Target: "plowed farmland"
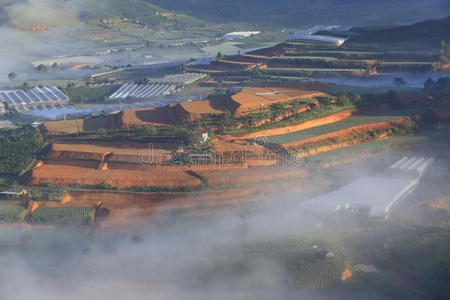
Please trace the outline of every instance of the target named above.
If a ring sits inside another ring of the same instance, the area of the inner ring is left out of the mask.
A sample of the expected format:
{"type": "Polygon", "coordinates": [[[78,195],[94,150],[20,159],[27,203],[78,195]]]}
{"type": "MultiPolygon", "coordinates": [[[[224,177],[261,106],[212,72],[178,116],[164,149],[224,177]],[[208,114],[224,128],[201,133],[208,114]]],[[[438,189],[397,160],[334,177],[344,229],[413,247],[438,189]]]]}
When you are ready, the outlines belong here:
{"type": "Polygon", "coordinates": [[[205,170],[203,171],[199,170],[194,172],[209,186],[236,185],[245,185],[278,180],[285,180],[295,178],[304,178],[308,175],[304,169],[296,167],[251,167],[251,168],[240,170],[231,169],[227,170],[205,170]]]}
{"type": "Polygon", "coordinates": [[[166,166],[153,166],[149,171],[132,170],[124,168],[99,170],[90,168],[64,165],[48,164],[32,170],[30,185],[44,185],[49,183],[57,185],[71,185],[78,184],[82,186],[94,186],[106,183],[116,187],[132,187],[145,185],[150,186],[173,187],[183,187],[187,186],[196,187],[202,184],[200,180],[186,173],[184,167],[166,166]]]}
{"type": "Polygon", "coordinates": [[[152,145],[148,145],[145,149],[142,145],[141,148],[133,147],[103,146],[99,146],[91,144],[70,144],[54,143],[52,149],[46,158],[50,160],[64,160],[85,159],[89,159],[103,161],[107,155],[108,157],[108,161],[119,161],[141,163],[163,163],[169,161],[171,156],[171,151],[162,149],[154,148],[152,145]]]}

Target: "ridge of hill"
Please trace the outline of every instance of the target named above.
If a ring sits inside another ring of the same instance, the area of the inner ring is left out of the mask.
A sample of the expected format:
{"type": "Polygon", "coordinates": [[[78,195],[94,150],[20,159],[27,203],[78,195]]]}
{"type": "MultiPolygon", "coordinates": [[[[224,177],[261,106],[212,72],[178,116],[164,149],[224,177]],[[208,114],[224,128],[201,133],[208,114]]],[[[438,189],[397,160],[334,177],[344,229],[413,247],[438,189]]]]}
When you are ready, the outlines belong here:
{"type": "Polygon", "coordinates": [[[189,14],[205,20],[228,23],[235,22],[256,23],[254,24],[269,23],[292,27],[310,24],[370,25],[400,23],[409,23],[426,19],[444,17],[446,12],[450,9],[448,1],[442,0],[432,0],[424,2],[419,0],[399,0],[395,1],[381,0],[376,1],[368,0],[353,1],[349,0],[307,0],[281,0],[277,1],[269,0],[231,0],[223,1],[201,0],[145,0],[166,9],[189,14]]]}
{"type": "Polygon", "coordinates": [[[442,41],[450,42],[450,16],[442,19],[428,20],[405,26],[398,26],[389,28],[385,28],[373,30],[366,28],[352,28],[351,31],[360,33],[358,35],[354,35],[348,40],[346,44],[357,43],[376,43],[381,45],[405,43],[419,43],[431,46],[439,47],[442,41]]]}
{"type": "Polygon", "coordinates": [[[18,28],[24,28],[44,25],[48,26],[67,25],[79,25],[83,23],[90,23],[98,22],[103,19],[110,20],[127,19],[144,25],[159,26],[164,26],[169,19],[174,22],[179,23],[179,26],[193,24],[197,25],[206,23],[199,19],[191,17],[179,12],[175,15],[162,8],[147,1],[141,0],[102,0],[98,1],[90,0],[60,0],[38,1],[22,1],[0,0],[0,25],[13,25],[18,28]]]}

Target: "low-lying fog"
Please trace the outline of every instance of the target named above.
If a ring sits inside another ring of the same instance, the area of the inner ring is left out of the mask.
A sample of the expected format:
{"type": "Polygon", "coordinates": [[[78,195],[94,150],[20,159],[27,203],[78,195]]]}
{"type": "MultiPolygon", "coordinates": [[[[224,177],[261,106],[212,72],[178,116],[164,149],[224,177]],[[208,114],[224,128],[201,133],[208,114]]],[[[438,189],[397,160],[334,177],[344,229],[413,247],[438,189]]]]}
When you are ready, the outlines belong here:
{"type": "MultiPolygon", "coordinates": [[[[297,244],[306,244],[308,249],[315,242],[320,248],[327,247],[322,239],[314,235],[319,232],[327,232],[330,240],[338,240],[339,236],[333,236],[333,231],[341,227],[335,221],[330,228],[323,220],[301,210],[299,195],[278,193],[267,197],[271,200],[255,207],[242,204],[229,213],[215,216],[186,218],[150,217],[151,224],[143,225],[133,233],[114,233],[98,228],[92,231],[84,229],[58,228],[22,229],[0,228],[0,298],[20,300],[79,299],[293,299],[359,299],[365,290],[338,292],[332,289],[300,289],[290,285],[291,268],[295,268],[295,259],[288,265],[282,265],[277,257],[264,251],[279,248],[284,255],[296,257],[303,254],[285,252],[285,240],[297,244]],[[267,242],[271,243],[269,248],[256,246],[267,242]]],[[[350,173],[344,172],[341,177],[355,177],[373,172],[361,168],[350,173]]],[[[371,292],[370,299],[383,299],[382,288],[378,294],[371,292]]],[[[395,160],[399,155],[392,155],[395,160]]]]}
{"type": "Polygon", "coordinates": [[[429,78],[436,80],[442,77],[448,77],[450,74],[450,72],[439,71],[437,72],[415,73],[393,73],[379,74],[366,77],[332,77],[322,78],[320,77],[316,79],[322,82],[333,83],[341,85],[353,86],[368,87],[388,87],[390,86],[394,88],[393,81],[396,78],[402,78],[406,83],[405,87],[418,88],[423,88],[425,81],[429,78]]]}

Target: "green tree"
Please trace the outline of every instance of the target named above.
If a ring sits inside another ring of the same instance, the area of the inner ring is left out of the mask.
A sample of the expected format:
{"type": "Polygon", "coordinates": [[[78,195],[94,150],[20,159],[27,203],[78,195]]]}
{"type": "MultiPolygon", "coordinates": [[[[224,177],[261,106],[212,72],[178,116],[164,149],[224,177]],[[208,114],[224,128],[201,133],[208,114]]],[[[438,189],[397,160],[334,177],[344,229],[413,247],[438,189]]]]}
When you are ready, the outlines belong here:
{"type": "Polygon", "coordinates": [[[46,65],[42,64],[41,64],[37,67],[37,71],[43,73],[44,73],[48,71],[48,67],[46,65]]]}
{"type": "Polygon", "coordinates": [[[22,86],[25,91],[27,91],[31,88],[30,87],[29,83],[25,82],[24,82],[22,86]]]}
{"type": "Polygon", "coordinates": [[[181,64],[181,71],[183,74],[188,72],[188,65],[185,61],[185,63],[181,64]]]}
{"type": "Polygon", "coordinates": [[[444,41],[442,41],[441,44],[441,59],[440,59],[442,64],[446,64],[450,62],[450,45],[448,44],[444,41]]]}
{"type": "Polygon", "coordinates": [[[226,57],[219,51],[216,57],[216,61],[222,60],[226,57]]]}
{"type": "Polygon", "coordinates": [[[349,97],[348,98],[348,93],[344,91],[341,91],[338,96],[337,99],[337,104],[341,106],[346,106],[350,104],[351,103],[349,97]]]}
{"type": "Polygon", "coordinates": [[[8,79],[11,81],[15,80],[17,78],[17,74],[14,72],[12,72],[8,74],[8,79]]]}
{"type": "Polygon", "coordinates": [[[431,91],[435,89],[436,87],[436,83],[432,78],[428,78],[424,83],[424,90],[427,91],[431,91]]]}
{"type": "Polygon", "coordinates": [[[354,94],[352,97],[352,99],[353,103],[357,104],[362,102],[361,96],[358,94],[354,94]]]}
{"type": "Polygon", "coordinates": [[[398,78],[394,78],[393,81],[393,85],[398,87],[403,86],[407,85],[406,84],[406,82],[403,78],[397,77],[398,78]]]}

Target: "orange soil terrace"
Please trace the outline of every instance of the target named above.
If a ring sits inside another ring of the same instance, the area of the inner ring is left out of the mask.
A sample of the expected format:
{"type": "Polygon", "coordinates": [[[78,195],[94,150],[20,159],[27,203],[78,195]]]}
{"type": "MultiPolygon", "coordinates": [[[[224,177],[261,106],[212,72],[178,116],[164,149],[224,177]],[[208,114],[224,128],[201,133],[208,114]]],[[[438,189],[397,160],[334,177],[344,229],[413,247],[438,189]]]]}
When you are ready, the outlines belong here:
{"type": "Polygon", "coordinates": [[[221,60],[218,62],[222,63],[233,64],[242,65],[251,66],[255,65],[255,63],[249,62],[238,61],[226,60],[221,60]]]}
{"type": "Polygon", "coordinates": [[[171,157],[171,151],[162,149],[154,148],[150,145],[147,147],[136,148],[132,147],[114,147],[100,146],[89,144],[65,144],[55,143],[47,156],[47,160],[60,160],[83,159],[91,159],[103,161],[107,156],[109,161],[120,161],[135,162],[137,163],[145,161],[151,161],[155,163],[163,163],[169,161],[171,157]]]}
{"type": "MultiPolygon", "coordinates": [[[[95,169],[87,167],[52,164],[44,164],[43,166],[33,169],[31,176],[30,185],[39,186],[51,183],[57,185],[71,185],[78,184],[82,186],[95,186],[104,183],[110,184],[116,187],[129,187],[146,185],[149,186],[174,187],[186,187],[184,186],[198,187],[202,182],[197,178],[188,174],[185,167],[167,166],[151,166],[151,170],[127,170],[122,167],[119,169],[109,169],[108,165],[103,169],[95,169]]],[[[140,164],[128,164],[129,169],[139,169],[140,164]]]]}
{"type": "Polygon", "coordinates": [[[209,186],[233,185],[240,184],[246,185],[277,180],[283,180],[295,178],[305,178],[308,174],[304,169],[296,167],[252,167],[247,169],[237,170],[230,169],[226,170],[213,170],[195,171],[195,173],[204,182],[209,186]]]}
{"type": "Polygon", "coordinates": [[[187,193],[173,193],[169,194],[153,193],[144,193],[113,191],[73,191],[69,192],[65,206],[96,206],[100,201],[102,208],[108,210],[109,214],[107,219],[101,223],[101,226],[112,227],[137,222],[146,221],[149,215],[167,212],[181,211],[182,215],[189,215],[219,213],[223,211],[223,208],[232,208],[242,203],[248,203],[272,201],[276,198],[272,197],[281,191],[293,193],[323,188],[323,186],[315,184],[306,179],[299,182],[291,183],[282,182],[280,183],[269,183],[236,189],[232,189],[187,193]]]}

